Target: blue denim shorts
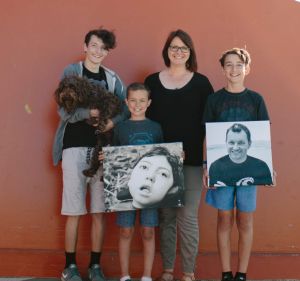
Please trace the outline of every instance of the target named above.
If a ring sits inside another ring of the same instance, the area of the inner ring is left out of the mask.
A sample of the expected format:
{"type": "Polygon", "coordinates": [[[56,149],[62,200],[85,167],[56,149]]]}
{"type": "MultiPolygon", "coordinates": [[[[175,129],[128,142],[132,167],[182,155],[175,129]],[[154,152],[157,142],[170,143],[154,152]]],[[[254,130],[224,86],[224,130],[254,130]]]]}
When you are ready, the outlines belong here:
{"type": "Polygon", "coordinates": [[[251,212],[255,211],[256,207],[257,186],[238,186],[234,187],[230,186],[225,186],[223,187],[217,187],[217,189],[211,189],[207,190],[206,197],[206,203],[218,209],[223,210],[232,210],[235,206],[239,211],[246,212],[251,212]]]}
{"type": "MultiPolygon", "coordinates": [[[[139,211],[140,221],[140,225],[144,226],[145,227],[153,227],[158,226],[158,213],[157,209],[153,208],[148,208],[150,209],[142,209],[139,211]]],[[[123,211],[117,212],[117,225],[121,226],[122,227],[133,227],[135,224],[137,211],[135,210],[131,210],[133,211],[123,211]]]]}

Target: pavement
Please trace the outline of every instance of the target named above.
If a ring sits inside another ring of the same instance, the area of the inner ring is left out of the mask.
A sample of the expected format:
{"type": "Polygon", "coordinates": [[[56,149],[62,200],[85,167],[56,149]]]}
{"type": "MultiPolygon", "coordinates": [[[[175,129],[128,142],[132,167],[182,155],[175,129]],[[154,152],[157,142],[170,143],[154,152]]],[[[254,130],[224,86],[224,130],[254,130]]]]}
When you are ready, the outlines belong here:
{"type": "MultiPolygon", "coordinates": [[[[60,281],[60,279],[58,278],[43,278],[25,277],[12,278],[10,277],[0,277],[0,281],[60,281]]],[[[266,279],[264,280],[251,280],[254,281],[300,281],[300,279],[266,279]]],[[[118,279],[111,279],[107,281],[118,281],[118,279]]],[[[200,280],[203,281],[218,281],[216,280],[200,280]]],[[[251,281],[250,279],[249,281],[251,281]]]]}

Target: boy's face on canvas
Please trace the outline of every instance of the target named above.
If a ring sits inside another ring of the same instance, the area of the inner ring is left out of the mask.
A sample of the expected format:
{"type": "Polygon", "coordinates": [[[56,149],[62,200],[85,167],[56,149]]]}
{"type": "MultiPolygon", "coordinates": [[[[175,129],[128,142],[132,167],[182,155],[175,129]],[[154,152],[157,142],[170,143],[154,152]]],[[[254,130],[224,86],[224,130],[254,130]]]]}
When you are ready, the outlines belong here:
{"type": "Polygon", "coordinates": [[[153,205],[161,201],[173,185],[174,181],[173,175],[172,168],[166,157],[163,155],[156,155],[142,158],[133,169],[129,182],[128,181],[129,190],[133,198],[133,207],[141,208],[153,205]]]}

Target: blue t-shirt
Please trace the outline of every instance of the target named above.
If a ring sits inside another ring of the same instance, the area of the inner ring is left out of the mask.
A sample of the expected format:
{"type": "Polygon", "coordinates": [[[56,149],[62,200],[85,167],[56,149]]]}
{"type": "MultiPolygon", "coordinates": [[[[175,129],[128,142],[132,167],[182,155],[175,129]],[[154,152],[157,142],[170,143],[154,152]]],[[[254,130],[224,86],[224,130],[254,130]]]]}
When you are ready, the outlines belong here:
{"type": "Polygon", "coordinates": [[[114,145],[141,145],[148,144],[163,143],[163,135],[161,127],[158,123],[153,121],[149,119],[139,120],[137,121],[128,119],[117,124],[117,125],[114,129],[114,134],[113,141],[114,145]]]}

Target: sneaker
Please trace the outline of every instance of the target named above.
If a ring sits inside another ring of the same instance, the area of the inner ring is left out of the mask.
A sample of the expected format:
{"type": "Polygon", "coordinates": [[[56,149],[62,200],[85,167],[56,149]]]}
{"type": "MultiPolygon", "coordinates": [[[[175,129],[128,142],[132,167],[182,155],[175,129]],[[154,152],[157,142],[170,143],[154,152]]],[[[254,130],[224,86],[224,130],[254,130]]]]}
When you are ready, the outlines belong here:
{"type": "Polygon", "coordinates": [[[222,277],[221,281],[232,281],[234,280],[233,275],[231,271],[227,271],[229,272],[222,272],[222,277]]]}
{"type": "Polygon", "coordinates": [[[64,271],[62,273],[61,280],[64,281],[82,281],[81,277],[78,271],[76,264],[71,264],[68,268],[64,269],[64,271]]]}
{"type": "Polygon", "coordinates": [[[91,266],[88,270],[88,277],[90,281],[106,281],[105,277],[99,265],[97,264],[95,264],[91,266]]]}
{"type": "Polygon", "coordinates": [[[237,272],[234,278],[234,281],[246,281],[246,273],[243,273],[237,272]]]}

